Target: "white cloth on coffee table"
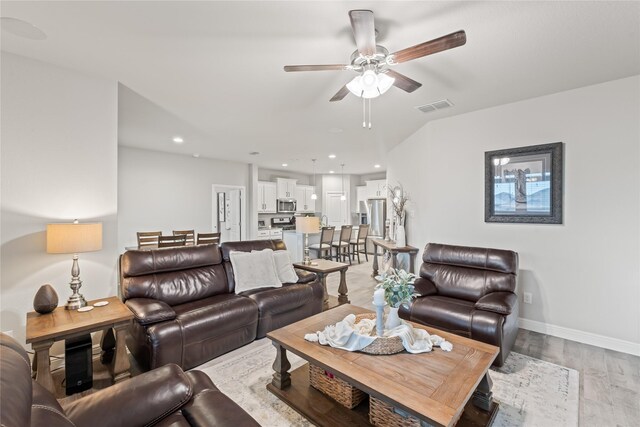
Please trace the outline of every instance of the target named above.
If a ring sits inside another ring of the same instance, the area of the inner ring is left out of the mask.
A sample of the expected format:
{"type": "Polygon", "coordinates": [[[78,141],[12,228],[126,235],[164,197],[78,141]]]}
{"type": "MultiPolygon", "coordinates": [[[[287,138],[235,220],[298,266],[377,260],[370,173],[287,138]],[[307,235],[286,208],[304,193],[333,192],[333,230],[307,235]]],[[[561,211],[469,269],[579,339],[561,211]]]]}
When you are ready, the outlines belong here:
{"type": "MultiPolygon", "coordinates": [[[[331,346],[349,351],[357,351],[361,350],[373,342],[376,338],[375,334],[371,335],[375,328],[375,319],[362,319],[356,324],[355,315],[351,314],[334,325],[329,325],[322,331],[305,335],[305,340],[331,346]]],[[[413,327],[404,320],[401,325],[393,329],[384,331],[384,337],[399,336],[406,351],[410,353],[417,353],[430,352],[434,346],[438,346],[445,351],[452,351],[451,343],[436,335],[429,335],[426,330],[413,327]]]]}

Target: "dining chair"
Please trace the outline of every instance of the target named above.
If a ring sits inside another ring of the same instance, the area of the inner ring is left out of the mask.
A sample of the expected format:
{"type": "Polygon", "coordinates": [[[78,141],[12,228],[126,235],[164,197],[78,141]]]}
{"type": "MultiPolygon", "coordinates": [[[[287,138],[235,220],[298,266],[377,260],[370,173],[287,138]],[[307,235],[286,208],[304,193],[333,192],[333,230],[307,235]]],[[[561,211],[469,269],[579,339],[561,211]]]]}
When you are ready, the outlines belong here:
{"type": "Polygon", "coordinates": [[[138,248],[142,248],[146,246],[152,246],[158,244],[158,239],[162,234],[161,230],[157,232],[136,232],[137,236],[138,248]]]}
{"type": "Polygon", "coordinates": [[[173,230],[173,234],[174,236],[185,235],[186,237],[186,245],[194,245],[195,243],[195,233],[193,229],[191,230],[173,230]]]}
{"type": "Polygon", "coordinates": [[[309,249],[317,251],[317,258],[331,259],[331,245],[332,245],[335,228],[334,226],[329,226],[321,228],[320,243],[316,244],[309,245],[309,249]],[[326,253],[323,257],[323,255],[326,251],[326,253]]]}
{"type": "Polygon", "coordinates": [[[160,236],[158,238],[158,248],[163,248],[174,247],[185,246],[186,242],[186,235],[182,234],[183,235],[160,236]]]}
{"type": "Polygon", "coordinates": [[[358,263],[360,263],[360,252],[361,254],[360,245],[361,245],[364,252],[366,261],[368,262],[368,256],[366,248],[367,239],[369,228],[369,224],[361,224],[358,229],[357,236],[350,241],[351,253],[352,258],[357,255],[358,263]]]}
{"type": "Polygon", "coordinates": [[[215,233],[198,233],[197,236],[197,243],[198,245],[203,244],[211,244],[215,243],[219,244],[220,242],[220,238],[221,234],[222,233],[219,232],[215,233]]]}
{"type": "Polygon", "coordinates": [[[331,244],[332,248],[335,248],[335,260],[338,261],[348,259],[351,265],[350,247],[350,243],[352,231],[352,225],[342,225],[340,232],[339,240],[331,244]]]}

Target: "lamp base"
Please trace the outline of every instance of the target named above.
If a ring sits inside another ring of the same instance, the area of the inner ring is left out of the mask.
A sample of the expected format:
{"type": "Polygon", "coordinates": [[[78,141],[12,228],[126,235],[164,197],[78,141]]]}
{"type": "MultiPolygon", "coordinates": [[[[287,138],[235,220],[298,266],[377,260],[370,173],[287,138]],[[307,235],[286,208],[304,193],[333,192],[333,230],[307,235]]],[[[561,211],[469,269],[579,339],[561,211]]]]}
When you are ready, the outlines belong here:
{"type": "Polygon", "coordinates": [[[80,294],[75,293],[69,297],[65,307],[66,310],[76,310],[79,308],[86,307],[87,303],[84,297],[80,294]]]}

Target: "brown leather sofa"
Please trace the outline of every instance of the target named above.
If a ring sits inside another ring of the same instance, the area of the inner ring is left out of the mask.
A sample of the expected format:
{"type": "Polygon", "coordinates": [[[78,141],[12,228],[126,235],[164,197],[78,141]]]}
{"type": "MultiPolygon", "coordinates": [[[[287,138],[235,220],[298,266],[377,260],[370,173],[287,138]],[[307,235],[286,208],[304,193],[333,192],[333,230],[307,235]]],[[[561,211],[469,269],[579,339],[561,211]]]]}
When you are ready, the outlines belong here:
{"type": "Polygon", "coordinates": [[[236,295],[233,270],[228,252],[269,249],[278,250],[286,249],[284,242],[267,240],[224,243],[220,248],[217,244],[190,246],[146,251],[140,250],[128,251],[120,257],[121,297],[135,315],[127,339],[127,346],[143,369],[151,369],[170,363],[189,369],[264,336],[268,332],[322,311],[323,289],[315,274],[297,269],[298,283],[285,284],[280,288],[260,288],[236,295]]]}
{"type": "Polygon", "coordinates": [[[518,299],[515,291],[518,268],[518,253],[508,250],[468,247],[428,243],[423,254],[423,263],[415,283],[416,291],[419,295],[408,308],[401,308],[399,317],[500,347],[500,353],[493,363],[496,366],[502,366],[514,343],[518,332],[518,318],[519,312],[518,299]]]}
{"type": "Polygon", "coordinates": [[[31,369],[28,355],[16,340],[4,334],[0,335],[0,425],[8,427],[21,427],[36,426],[58,427],[157,426],[226,426],[231,427],[260,425],[236,404],[218,390],[207,376],[200,371],[183,372],[178,366],[171,364],[143,374],[76,400],[63,408],[52,394],[31,378],[31,369]]]}

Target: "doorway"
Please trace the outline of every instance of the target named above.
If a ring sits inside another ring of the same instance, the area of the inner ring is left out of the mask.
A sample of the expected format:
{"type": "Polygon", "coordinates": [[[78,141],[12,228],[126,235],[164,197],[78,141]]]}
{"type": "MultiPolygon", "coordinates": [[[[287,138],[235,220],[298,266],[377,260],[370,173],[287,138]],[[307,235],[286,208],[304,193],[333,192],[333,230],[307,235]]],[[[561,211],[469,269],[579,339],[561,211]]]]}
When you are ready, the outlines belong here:
{"type": "Polygon", "coordinates": [[[246,199],[245,195],[246,191],[244,186],[227,185],[214,184],[212,187],[212,226],[213,232],[221,232],[220,242],[246,240],[246,199]]]}
{"type": "Polygon", "coordinates": [[[323,210],[327,216],[327,224],[330,226],[338,226],[350,224],[350,219],[348,205],[349,207],[349,199],[347,194],[346,200],[341,200],[342,192],[333,192],[329,191],[325,193],[323,205],[327,207],[323,210]]]}

